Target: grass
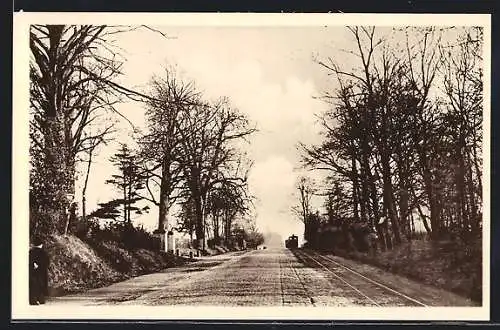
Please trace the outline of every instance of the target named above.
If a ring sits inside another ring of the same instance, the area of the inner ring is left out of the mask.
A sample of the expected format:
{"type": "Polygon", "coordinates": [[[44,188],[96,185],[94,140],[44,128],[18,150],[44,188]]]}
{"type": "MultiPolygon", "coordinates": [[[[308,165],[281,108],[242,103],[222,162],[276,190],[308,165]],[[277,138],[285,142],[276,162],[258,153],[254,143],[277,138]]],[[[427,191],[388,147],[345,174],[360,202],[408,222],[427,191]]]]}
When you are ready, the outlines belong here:
{"type": "Polygon", "coordinates": [[[243,249],[236,247],[229,248],[225,246],[215,245],[215,246],[211,248],[209,247],[203,252],[205,255],[209,255],[211,256],[223,254],[230,252],[239,251],[243,249]]]}
{"type": "Polygon", "coordinates": [[[52,236],[48,242],[46,247],[50,258],[49,271],[49,286],[51,295],[58,295],[68,293],[81,291],[89,288],[98,287],[125,279],[126,276],[115,269],[107,262],[98,256],[95,251],[79,239],[73,236],[52,236]]]}
{"type": "Polygon", "coordinates": [[[53,296],[84,291],[90,289],[104,286],[136,276],[154,272],[186,262],[185,258],[175,256],[164,253],[142,249],[131,251],[122,248],[115,242],[104,242],[89,244],[72,235],[66,236],[53,236],[47,241],[46,248],[50,257],[49,272],[49,294],[53,296]]]}
{"type": "Polygon", "coordinates": [[[373,256],[364,253],[340,250],[335,251],[338,255],[363,262],[412,279],[450,291],[469,298],[480,303],[482,299],[482,254],[480,239],[467,245],[456,242],[447,241],[435,242],[423,239],[406,241],[392,250],[383,252],[379,251],[373,256]]]}

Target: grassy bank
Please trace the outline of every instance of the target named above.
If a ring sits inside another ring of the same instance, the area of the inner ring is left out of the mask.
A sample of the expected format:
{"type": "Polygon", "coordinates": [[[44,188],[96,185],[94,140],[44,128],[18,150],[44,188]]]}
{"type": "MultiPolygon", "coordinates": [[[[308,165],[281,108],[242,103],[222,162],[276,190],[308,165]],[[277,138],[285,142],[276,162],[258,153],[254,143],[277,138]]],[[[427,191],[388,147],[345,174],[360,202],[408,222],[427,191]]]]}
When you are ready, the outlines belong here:
{"type": "Polygon", "coordinates": [[[482,253],[480,240],[464,246],[451,241],[441,242],[434,242],[426,240],[414,240],[403,243],[392,250],[383,252],[379,251],[374,256],[363,253],[337,249],[335,253],[340,256],[359,261],[378,267],[396,274],[404,275],[409,278],[453,292],[478,302],[482,301],[482,253]]]}
{"type": "Polygon", "coordinates": [[[136,276],[155,272],[165,268],[182,264],[186,262],[186,258],[173,256],[165,253],[143,249],[127,250],[120,246],[117,242],[109,241],[89,244],[72,235],[66,236],[52,236],[45,245],[50,257],[49,278],[50,295],[61,295],[67,293],[73,293],[104,286],[136,276]]]}

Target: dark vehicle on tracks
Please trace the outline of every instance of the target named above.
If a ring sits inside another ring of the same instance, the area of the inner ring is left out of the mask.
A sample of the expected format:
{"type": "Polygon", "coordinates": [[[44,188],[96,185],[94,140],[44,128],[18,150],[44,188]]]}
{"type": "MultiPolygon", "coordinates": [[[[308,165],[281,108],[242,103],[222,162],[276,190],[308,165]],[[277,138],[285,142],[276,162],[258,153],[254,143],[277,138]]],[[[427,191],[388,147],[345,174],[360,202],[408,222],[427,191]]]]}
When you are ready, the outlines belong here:
{"type": "Polygon", "coordinates": [[[287,239],[285,241],[285,247],[289,249],[293,249],[298,248],[298,236],[294,235],[292,235],[287,239]]]}

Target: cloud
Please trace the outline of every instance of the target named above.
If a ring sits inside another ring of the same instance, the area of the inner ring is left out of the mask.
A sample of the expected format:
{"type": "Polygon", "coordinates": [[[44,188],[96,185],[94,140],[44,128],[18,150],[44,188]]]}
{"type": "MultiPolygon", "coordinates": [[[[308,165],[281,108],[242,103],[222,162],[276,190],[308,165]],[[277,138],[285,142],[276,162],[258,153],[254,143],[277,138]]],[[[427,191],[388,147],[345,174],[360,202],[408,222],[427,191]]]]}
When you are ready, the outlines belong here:
{"type": "Polygon", "coordinates": [[[279,155],[269,157],[263,161],[256,163],[252,169],[249,176],[249,184],[251,193],[257,197],[257,224],[262,230],[279,232],[283,237],[295,232],[302,232],[301,225],[292,215],[290,211],[294,202],[292,194],[294,190],[296,175],[294,171],[294,166],[287,159],[279,155]]]}
{"type": "Polygon", "coordinates": [[[286,191],[293,187],[295,180],[295,175],[293,171],[293,165],[282,156],[272,156],[265,160],[255,164],[250,173],[249,178],[250,185],[253,191],[261,201],[261,203],[269,204],[270,207],[279,208],[284,197],[283,191],[286,191]]]}
{"type": "MultiPolygon", "coordinates": [[[[273,77],[266,74],[273,63],[267,63],[262,60],[254,59],[244,59],[227,63],[212,55],[205,53],[202,55],[194,55],[179,59],[179,65],[186,73],[187,77],[192,77],[208,98],[216,98],[222,96],[229,96],[233,105],[246,114],[256,124],[260,132],[253,141],[255,158],[262,159],[274,153],[285,152],[290,160],[295,157],[294,153],[295,145],[300,141],[311,142],[315,134],[314,128],[315,115],[324,110],[324,103],[314,98],[318,93],[313,81],[309,79],[301,79],[292,74],[282,77],[273,77]]],[[[293,72],[293,66],[288,71],[293,72]]]]}
{"type": "MultiPolygon", "coordinates": [[[[203,91],[206,98],[213,99],[223,96],[228,96],[234,106],[247,115],[252,122],[257,125],[259,132],[252,137],[247,150],[249,156],[255,163],[250,175],[252,193],[259,199],[257,210],[259,227],[264,228],[269,226],[284,229],[297,222],[291,218],[290,209],[293,202],[294,186],[297,174],[294,170],[299,166],[300,155],[296,148],[299,141],[309,144],[314,143],[318,140],[314,115],[324,110],[325,104],[313,98],[319,94],[313,75],[307,68],[312,64],[306,51],[301,51],[294,56],[290,56],[298,46],[293,43],[282,43],[282,37],[263,35],[263,31],[250,30],[245,32],[247,44],[242,48],[236,42],[242,36],[229,30],[220,30],[199,34],[187,29],[175,41],[162,41],[166,46],[150,37],[141,39],[142,48],[133,48],[138,39],[128,40],[125,46],[130,52],[125,68],[127,73],[122,80],[131,86],[144,85],[154,73],[158,73],[166,63],[175,65],[186,79],[193,80],[198,88],[203,91]]],[[[130,116],[137,125],[142,126],[144,122],[142,110],[138,104],[122,106],[123,112],[130,116]]],[[[97,181],[103,181],[103,174],[92,180],[99,188],[92,189],[97,195],[104,194],[97,181]]],[[[108,170],[101,173],[109,175],[108,170]]],[[[151,215],[151,224],[155,221],[151,215]]]]}

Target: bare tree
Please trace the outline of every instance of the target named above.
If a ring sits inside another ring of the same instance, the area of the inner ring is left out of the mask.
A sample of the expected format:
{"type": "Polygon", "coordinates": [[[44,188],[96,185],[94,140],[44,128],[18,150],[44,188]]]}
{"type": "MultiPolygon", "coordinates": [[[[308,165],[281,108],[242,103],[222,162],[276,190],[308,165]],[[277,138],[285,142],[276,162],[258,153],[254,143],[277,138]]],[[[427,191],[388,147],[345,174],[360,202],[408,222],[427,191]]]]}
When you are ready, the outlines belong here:
{"type": "Polygon", "coordinates": [[[218,184],[225,183],[241,184],[246,182],[246,175],[235,175],[240,171],[224,171],[223,168],[238,168],[241,163],[240,152],[236,145],[239,141],[244,140],[256,130],[249,126],[248,118],[231,107],[227,98],[223,98],[212,104],[206,103],[197,105],[184,115],[186,116],[188,130],[179,130],[182,136],[181,143],[183,155],[182,166],[187,187],[195,205],[197,247],[205,249],[205,223],[208,192],[218,184]]]}
{"type": "Polygon", "coordinates": [[[333,107],[318,117],[325,137],[319,146],[300,145],[303,152],[303,163],[307,168],[330,172],[332,177],[341,178],[352,200],[352,213],[354,218],[377,228],[382,244],[391,247],[393,238],[396,244],[401,242],[403,233],[410,240],[414,229],[414,212],[417,211],[426,230],[436,239],[459,228],[462,233],[473,232],[478,233],[480,228],[481,180],[482,76],[481,66],[482,31],[475,28],[409,28],[397,29],[379,38],[374,27],[348,27],[355,43],[354,50],[347,52],[356,56],[359,66],[348,69],[338,65],[333,58],[317,62],[336,78],[339,87],[333,92],[326,91],[323,97],[333,107]],[[394,44],[391,33],[402,39],[406,36],[406,43],[394,44]],[[449,43],[442,42],[445,34],[449,43]]]}
{"type": "Polygon", "coordinates": [[[53,227],[64,234],[68,227],[68,209],[75,192],[74,180],[75,176],[75,160],[78,153],[93,148],[93,142],[98,141],[109,133],[111,126],[94,135],[84,134],[85,129],[97,119],[97,112],[103,110],[112,110],[116,100],[111,99],[111,90],[104,86],[104,82],[110,80],[119,72],[120,64],[112,55],[108,58],[96,52],[95,47],[104,44],[104,26],[73,26],[47,25],[45,26],[31,26],[30,43],[32,58],[30,66],[30,94],[31,108],[33,115],[30,123],[37,134],[32,135],[32,145],[45,164],[45,193],[53,202],[41,205],[44,213],[53,218],[53,227]]]}
{"type": "Polygon", "coordinates": [[[311,200],[316,191],[313,181],[308,177],[304,176],[300,176],[296,184],[296,188],[298,193],[298,199],[299,205],[292,207],[292,211],[305,223],[307,223],[308,216],[312,213],[311,204],[311,200]]]}
{"type": "Polygon", "coordinates": [[[82,208],[82,218],[85,223],[87,214],[86,209],[86,196],[91,169],[93,157],[96,150],[100,143],[105,142],[104,138],[101,140],[97,139],[90,142],[90,145],[87,149],[86,147],[84,153],[88,158],[83,160],[86,164],[85,177],[82,189],[82,202],[81,200],[82,208]]]}
{"type": "Polygon", "coordinates": [[[221,181],[212,187],[208,193],[207,202],[207,209],[211,211],[214,233],[214,239],[218,240],[221,234],[223,235],[226,246],[230,241],[230,236],[232,232],[232,226],[237,215],[248,215],[251,210],[253,197],[248,195],[248,187],[246,181],[246,173],[241,183],[234,180],[221,181]]]}
{"type": "Polygon", "coordinates": [[[199,103],[199,95],[191,82],[185,82],[180,79],[174,69],[167,67],[161,75],[153,77],[150,83],[151,92],[150,93],[151,99],[146,101],[147,108],[146,112],[148,131],[140,138],[142,149],[141,153],[147,175],[146,186],[150,196],[145,198],[159,207],[158,224],[157,232],[164,233],[167,228],[169,210],[178,198],[182,196],[183,189],[178,189],[183,181],[183,174],[182,165],[184,156],[181,143],[183,137],[181,131],[186,131],[190,129],[187,125],[187,120],[192,107],[199,103]],[[176,189],[180,194],[173,195],[176,189]],[[159,188],[159,197],[156,196],[159,188]]]}
{"type": "Polygon", "coordinates": [[[449,119],[456,129],[448,133],[452,150],[453,176],[456,192],[452,197],[455,202],[456,226],[463,232],[471,232],[475,235],[479,234],[481,195],[482,195],[481,164],[482,124],[483,101],[482,64],[482,40],[483,36],[481,28],[470,28],[461,34],[456,45],[450,45],[441,47],[442,53],[444,84],[444,91],[447,97],[447,106],[449,110],[449,119]]]}
{"type": "Polygon", "coordinates": [[[122,63],[110,41],[114,34],[132,30],[126,27],[59,25],[32,25],[30,32],[30,47],[31,51],[30,72],[30,98],[32,117],[30,121],[31,141],[30,152],[38,158],[32,161],[32,166],[37,165],[40,169],[32,171],[31,182],[32,189],[30,202],[38,214],[33,214],[33,218],[48,222],[45,226],[45,234],[53,230],[62,233],[67,232],[68,222],[68,210],[75,193],[75,163],[77,154],[93,148],[93,144],[111,132],[111,127],[105,127],[102,131],[92,134],[88,129],[105,110],[126,118],[113,107],[123,96],[137,100],[149,99],[147,96],[117,84],[114,80],[120,73],[122,63]],[[41,178],[46,179],[37,182],[41,178]]]}

